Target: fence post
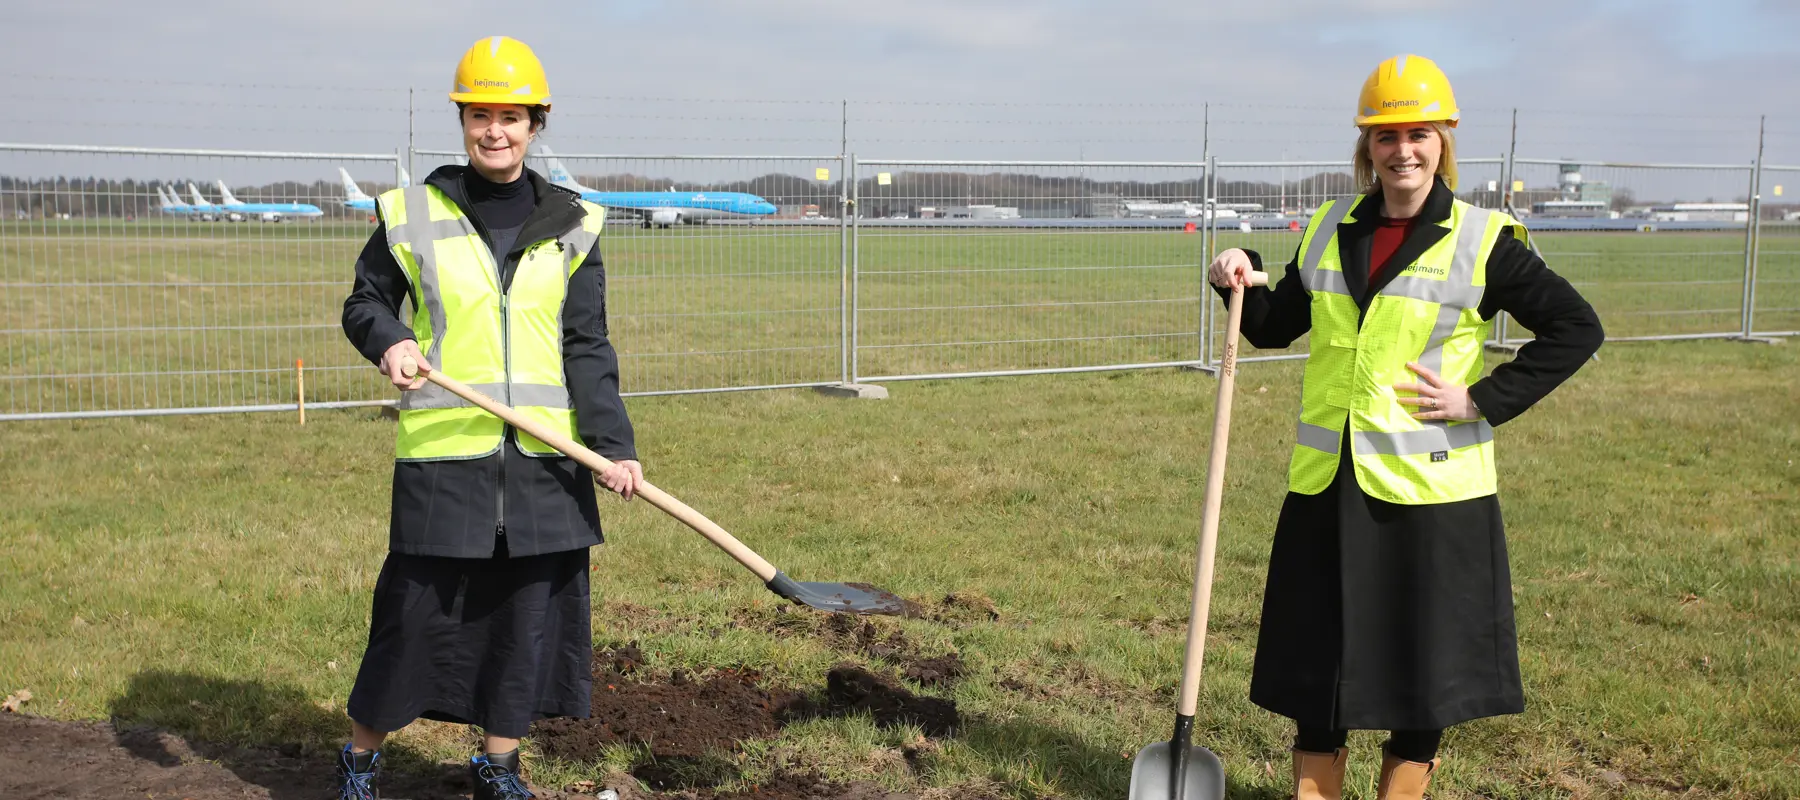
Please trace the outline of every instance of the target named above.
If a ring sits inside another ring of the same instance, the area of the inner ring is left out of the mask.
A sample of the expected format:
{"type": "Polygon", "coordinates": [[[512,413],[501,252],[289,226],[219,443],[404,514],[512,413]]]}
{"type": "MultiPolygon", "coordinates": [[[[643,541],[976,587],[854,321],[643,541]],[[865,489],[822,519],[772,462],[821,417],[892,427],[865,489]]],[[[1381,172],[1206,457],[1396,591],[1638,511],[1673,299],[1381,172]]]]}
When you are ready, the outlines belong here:
{"type": "Polygon", "coordinates": [[[1757,341],[1754,336],[1755,295],[1760,239],[1760,183],[1764,150],[1764,138],[1766,134],[1766,115],[1759,122],[1759,139],[1757,156],[1752,169],[1747,203],[1749,211],[1746,223],[1745,260],[1742,319],[1742,332],[1739,338],[1744,341],[1757,341]]]}
{"type": "Polygon", "coordinates": [[[408,103],[408,118],[406,171],[409,176],[416,175],[415,165],[413,160],[416,147],[414,135],[414,88],[409,86],[408,103]]]}
{"type": "Polygon", "coordinates": [[[1209,339],[1212,317],[1212,305],[1209,301],[1209,292],[1207,274],[1211,260],[1211,240],[1214,233],[1208,214],[1214,168],[1210,151],[1210,102],[1203,105],[1203,163],[1201,179],[1202,209],[1201,263],[1199,296],[1200,310],[1198,317],[1197,357],[1201,369],[1210,369],[1210,343],[1209,339]]]}
{"type": "MultiPolygon", "coordinates": [[[[1503,207],[1508,214],[1517,217],[1514,201],[1514,193],[1516,166],[1517,118],[1518,114],[1516,106],[1511,112],[1511,127],[1509,147],[1504,166],[1503,207]]],[[[1505,350],[1510,335],[1509,315],[1502,310],[1498,315],[1497,336],[1500,347],[1505,350]]]]}
{"type": "Polygon", "coordinates": [[[852,319],[850,309],[850,281],[852,257],[850,253],[855,248],[855,229],[857,221],[849,216],[856,207],[856,162],[853,154],[845,156],[845,163],[841,164],[843,178],[847,183],[843,205],[844,223],[850,226],[847,244],[840,254],[840,382],[846,384],[854,383],[854,375],[851,365],[851,335],[852,319]]]}

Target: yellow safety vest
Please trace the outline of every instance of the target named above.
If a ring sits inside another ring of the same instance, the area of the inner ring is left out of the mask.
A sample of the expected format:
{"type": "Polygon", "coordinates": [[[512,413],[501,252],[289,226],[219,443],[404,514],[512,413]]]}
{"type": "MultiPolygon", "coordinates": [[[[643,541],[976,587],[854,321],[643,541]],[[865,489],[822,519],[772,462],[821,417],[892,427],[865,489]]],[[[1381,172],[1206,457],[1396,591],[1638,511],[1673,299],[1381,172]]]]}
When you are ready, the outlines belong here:
{"type": "Polygon", "coordinates": [[[1483,345],[1491,324],[1478,313],[1486,282],[1485,265],[1502,231],[1511,226],[1521,241],[1527,240],[1523,226],[1508,215],[1454,201],[1450,219],[1439,223],[1450,232],[1397,275],[1373,298],[1365,315],[1348,292],[1336,237],[1340,222],[1352,221],[1356,199],[1329,201],[1312,217],[1300,244],[1300,273],[1310,298],[1312,325],[1297,438],[1290,466],[1290,491],[1316,495],[1334,482],[1347,426],[1356,480],[1366,494],[1391,503],[1414,505],[1454,502],[1497,492],[1492,427],[1484,420],[1470,422],[1422,421],[1410,416],[1417,409],[1397,402],[1396,383],[1424,383],[1405,366],[1414,360],[1453,383],[1469,386],[1484,375],[1483,345]]]}
{"type": "MultiPolygon", "coordinates": [[[[575,416],[564,379],[561,314],[569,278],[595,244],[604,222],[604,209],[584,201],[582,223],[558,238],[538,240],[525,247],[509,288],[503,291],[498,263],[470,219],[447,195],[434,186],[419,185],[385,192],[378,199],[388,246],[409,280],[413,310],[411,328],[428,363],[527,416],[576,437],[575,416]]],[[[499,451],[506,427],[500,419],[429,382],[424,387],[400,396],[395,458],[404,461],[477,459],[499,451]]],[[[520,430],[516,444],[527,456],[558,456],[554,449],[520,430]]]]}

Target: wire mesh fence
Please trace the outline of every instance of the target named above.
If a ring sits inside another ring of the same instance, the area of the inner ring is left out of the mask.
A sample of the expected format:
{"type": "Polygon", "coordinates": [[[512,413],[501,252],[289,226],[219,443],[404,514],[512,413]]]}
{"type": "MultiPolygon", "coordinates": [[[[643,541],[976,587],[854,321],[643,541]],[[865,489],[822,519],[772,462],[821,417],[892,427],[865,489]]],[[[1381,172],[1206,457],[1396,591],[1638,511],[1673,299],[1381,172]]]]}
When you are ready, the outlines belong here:
{"type": "Polygon", "coordinates": [[[1746,333],[1753,335],[1800,335],[1800,166],[1770,166],[1763,167],[1759,194],[1761,199],[1753,246],[1754,278],[1744,326],[1746,333]]]}
{"type": "Polygon", "coordinates": [[[1203,163],[881,161],[856,161],[853,316],[855,322],[853,375],[868,381],[967,375],[1010,374],[1198,363],[1204,252],[1200,228],[1205,172],[1203,163]]]}
{"type": "MultiPolygon", "coordinates": [[[[1550,267],[1577,287],[1599,312],[1611,340],[1723,337],[1741,333],[1748,260],[1750,165],[1644,165],[1519,158],[1514,160],[1513,204],[1526,217],[1535,244],[1550,267]]],[[[1517,325],[1510,327],[1508,342],[1530,337],[1517,325]]]]}
{"type": "MultiPolygon", "coordinates": [[[[844,381],[846,368],[845,265],[848,233],[841,208],[847,159],[837,156],[805,157],[618,156],[556,153],[540,149],[528,161],[534,170],[608,210],[600,245],[607,276],[606,298],[611,339],[621,358],[621,390],[634,395],[809,386],[844,381]]],[[[451,151],[420,151],[414,154],[422,174],[462,156],[451,151]]]]}
{"type": "MultiPolygon", "coordinates": [[[[1222,351],[1220,302],[1204,281],[1205,265],[1225,247],[1255,249],[1274,278],[1292,258],[1309,217],[1324,201],[1354,193],[1349,161],[1155,161],[856,159],[852,156],[638,156],[539,152],[529,166],[609,209],[601,250],[607,265],[609,318],[628,394],[685,393],[961,376],[1215,364],[1222,351]]],[[[343,339],[339,318],[357,253],[375,230],[371,195],[461,159],[456,151],[414,151],[401,156],[0,144],[0,419],[292,409],[297,403],[298,364],[303,361],[308,406],[390,404],[392,390],[343,339]]],[[[1550,159],[1463,157],[1458,197],[1479,206],[1509,208],[1525,221],[1546,260],[1595,304],[1613,340],[1781,335],[1800,332],[1800,184],[1800,166],[1616,164],[1550,159]]],[[[1250,351],[1244,360],[1303,357],[1305,337],[1283,350],[1250,351]]],[[[1516,344],[1532,334],[1503,318],[1494,335],[1516,344]]]]}
{"type": "Polygon", "coordinates": [[[396,155],[247,153],[188,150],[0,145],[0,353],[0,419],[296,408],[302,363],[309,402],[329,406],[368,401],[373,371],[343,344],[337,313],[348,290],[355,255],[372,229],[361,211],[347,207],[340,168],[372,190],[395,181],[396,155]]]}

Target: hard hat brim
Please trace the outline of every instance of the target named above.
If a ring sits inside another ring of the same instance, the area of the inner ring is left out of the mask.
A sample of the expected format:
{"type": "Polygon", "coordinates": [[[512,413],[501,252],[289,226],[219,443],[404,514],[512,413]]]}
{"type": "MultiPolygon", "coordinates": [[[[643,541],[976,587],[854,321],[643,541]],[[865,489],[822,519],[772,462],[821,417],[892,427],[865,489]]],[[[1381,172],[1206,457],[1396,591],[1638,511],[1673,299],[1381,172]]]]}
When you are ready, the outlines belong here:
{"type": "Polygon", "coordinates": [[[543,106],[547,108],[551,103],[548,95],[533,94],[525,95],[469,92],[471,93],[453,92],[448,95],[451,102],[462,103],[478,103],[501,104],[532,106],[543,106]]]}
{"type": "Polygon", "coordinates": [[[1442,122],[1453,128],[1457,127],[1460,117],[1459,113],[1446,116],[1438,113],[1428,114],[1410,113],[1412,114],[1393,114],[1369,116],[1357,116],[1355,124],[1358,128],[1373,126],[1422,122],[1442,122]]]}

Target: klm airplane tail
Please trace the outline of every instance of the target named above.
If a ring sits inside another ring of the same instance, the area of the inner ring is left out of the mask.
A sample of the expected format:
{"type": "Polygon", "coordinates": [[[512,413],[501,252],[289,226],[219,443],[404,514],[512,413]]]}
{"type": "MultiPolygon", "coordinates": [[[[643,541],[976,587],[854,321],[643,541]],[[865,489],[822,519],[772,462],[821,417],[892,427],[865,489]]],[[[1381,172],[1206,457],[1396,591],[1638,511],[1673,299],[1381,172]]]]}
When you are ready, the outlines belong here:
{"type": "Polygon", "coordinates": [[[242,204],[230,191],[226,184],[221,180],[215,182],[222,193],[222,204],[229,206],[242,204]]]}
{"type": "Polygon", "coordinates": [[[196,206],[209,206],[212,204],[204,198],[195,185],[190,182],[187,185],[196,206]]]}
{"type": "Polygon", "coordinates": [[[547,146],[539,145],[537,149],[540,155],[546,159],[548,166],[548,178],[555,185],[570,189],[580,193],[588,193],[596,191],[577,182],[569,171],[564,166],[560,160],[554,157],[552,152],[547,146]]]}
{"type": "Polygon", "coordinates": [[[344,168],[340,167],[339,171],[347,200],[355,201],[360,200],[367,200],[371,198],[364,193],[344,168]]]}
{"type": "Polygon", "coordinates": [[[397,164],[398,179],[397,186],[403,188],[410,186],[410,178],[404,166],[397,164]]]}

